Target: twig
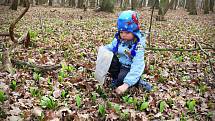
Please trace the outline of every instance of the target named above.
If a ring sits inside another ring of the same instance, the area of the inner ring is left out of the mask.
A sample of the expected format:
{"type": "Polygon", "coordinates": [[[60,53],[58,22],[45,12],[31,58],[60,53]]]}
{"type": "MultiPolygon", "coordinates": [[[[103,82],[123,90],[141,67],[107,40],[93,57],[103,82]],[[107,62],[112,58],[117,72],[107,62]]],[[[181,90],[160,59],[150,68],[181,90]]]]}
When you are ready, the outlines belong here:
{"type": "Polygon", "coordinates": [[[154,10],[156,3],[157,0],[155,0],[152,10],[150,21],[149,33],[148,38],[149,46],[150,48],[151,42],[150,43],[151,39],[150,41],[151,32],[152,20],[154,10]]]}
{"type": "Polygon", "coordinates": [[[43,41],[44,41],[44,29],[43,25],[42,16],[40,12],[39,15],[39,16],[41,29],[43,41]]]}
{"type": "MultiPolygon", "coordinates": [[[[154,48],[146,47],[145,50],[149,50],[158,51],[195,51],[202,50],[200,48],[188,49],[172,48],[154,48]]],[[[207,47],[208,48],[202,48],[205,49],[210,49],[215,50],[215,48],[211,48],[207,47]]]]}
{"type": "Polygon", "coordinates": [[[14,34],[14,30],[15,26],[19,20],[23,17],[28,10],[30,6],[30,4],[28,0],[26,0],[27,7],[25,9],[22,13],[23,14],[19,14],[21,15],[17,18],[16,19],[13,23],[10,24],[9,33],[11,40],[15,43],[19,42],[15,39],[14,34]]]}
{"type": "Polygon", "coordinates": [[[46,65],[48,66],[43,66],[37,65],[33,63],[26,62],[18,60],[12,59],[11,58],[11,62],[15,65],[22,66],[26,66],[31,68],[35,68],[35,69],[40,71],[43,72],[54,70],[59,69],[57,68],[61,68],[61,64],[53,65],[54,66],[50,66],[46,65]]]}
{"type": "Polygon", "coordinates": [[[212,73],[213,73],[215,79],[215,74],[212,63],[210,59],[211,57],[210,53],[207,53],[202,47],[198,41],[192,38],[191,40],[195,41],[198,45],[202,52],[206,55],[207,55],[208,61],[209,59],[209,64],[211,68],[212,73]]]}

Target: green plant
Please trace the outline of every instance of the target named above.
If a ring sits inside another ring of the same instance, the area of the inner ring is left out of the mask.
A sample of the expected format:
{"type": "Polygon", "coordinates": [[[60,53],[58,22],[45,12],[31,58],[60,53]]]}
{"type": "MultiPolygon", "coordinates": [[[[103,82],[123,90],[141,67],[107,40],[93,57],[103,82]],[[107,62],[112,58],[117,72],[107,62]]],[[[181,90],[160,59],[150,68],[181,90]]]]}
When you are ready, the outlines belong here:
{"type": "Polygon", "coordinates": [[[121,113],[121,108],[119,104],[115,104],[113,107],[116,113],[119,114],[121,113]]]}
{"type": "Polygon", "coordinates": [[[107,99],[107,95],[103,89],[102,89],[100,85],[98,85],[96,89],[96,91],[103,99],[107,99]]]}
{"type": "Polygon", "coordinates": [[[122,111],[122,113],[120,113],[120,120],[122,120],[127,121],[129,117],[129,112],[127,111],[122,111]]]}
{"type": "Polygon", "coordinates": [[[68,94],[68,90],[62,90],[61,95],[62,98],[66,98],[66,97],[68,94]]]}
{"type": "Polygon", "coordinates": [[[140,107],[140,111],[142,111],[148,108],[149,104],[149,102],[143,102],[140,107]]]}
{"type": "Polygon", "coordinates": [[[95,92],[92,92],[90,98],[91,96],[91,100],[95,103],[95,102],[97,98],[97,97],[95,92]]]}
{"type": "Polygon", "coordinates": [[[132,104],[134,100],[133,97],[129,97],[127,102],[128,104],[132,104]]]}
{"type": "Polygon", "coordinates": [[[17,86],[17,82],[14,80],[12,80],[10,86],[10,87],[13,91],[16,90],[17,86]]]}
{"type": "Polygon", "coordinates": [[[161,101],[159,105],[159,111],[162,113],[164,110],[166,105],[165,101],[161,101]]]}
{"type": "Polygon", "coordinates": [[[98,110],[98,114],[102,117],[105,117],[106,110],[104,105],[99,104],[98,110]]]}
{"type": "Polygon", "coordinates": [[[187,119],[185,115],[184,114],[183,112],[180,117],[180,121],[187,121],[187,119]]]}
{"type": "Polygon", "coordinates": [[[122,98],[125,103],[127,103],[129,99],[130,95],[125,95],[127,96],[123,96],[122,98]]]}
{"type": "Polygon", "coordinates": [[[183,62],[184,60],[184,56],[182,55],[174,55],[174,58],[179,62],[183,62]]]}
{"type": "Polygon", "coordinates": [[[40,81],[41,79],[41,74],[40,74],[36,72],[34,72],[33,75],[33,79],[36,81],[40,81]]]}
{"type": "Polygon", "coordinates": [[[81,106],[81,99],[80,95],[76,95],[75,98],[77,107],[80,108],[81,108],[82,104],[81,106]]]}
{"type": "Polygon", "coordinates": [[[35,31],[30,30],[29,32],[30,36],[30,37],[33,41],[38,35],[39,34],[35,31]]]}
{"type": "Polygon", "coordinates": [[[0,118],[5,119],[7,118],[7,114],[0,106],[0,118]]]}
{"type": "Polygon", "coordinates": [[[6,100],[6,96],[4,92],[5,91],[0,90],[0,102],[4,102],[6,100]]]}
{"type": "Polygon", "coordinates": [[[198,89],[199,87],[199,91],[202,95],[203,94],[207,91],[207,85],[206,85],[202,83],[201,82],[199,86],[198,89]]]}
{"type": "Polygon", "coordinates": [[[193,55],[192,54],[191,52],[190,57],[191,61],[196,62],[200,62],[201,61],[201,57],[200,54],[195,55],[197,56],[193,55]]]}
{"type": "Polygon", "coordinates": [[[196,105],[196,101],[194,100],[188,100],[186,104],[189,110],[189,111],[194,112],[195,107],[196,105]]]}
{"type": "Polygon", "coordinates": [[[55,109],[57,107],[57,103],[54,99],[54,98],[50,96],[46,97],[48,96],[42,96],[41,100],[40,101],[40,106],[41,104],[42,108],[55,109]]]}
{"type": "Polygon", "coordinates": [[[41,96],[41,91],[36,87],[30,87],[30,90],[29,90],[31,94],[33,97],[37,97],[41,96]]]}

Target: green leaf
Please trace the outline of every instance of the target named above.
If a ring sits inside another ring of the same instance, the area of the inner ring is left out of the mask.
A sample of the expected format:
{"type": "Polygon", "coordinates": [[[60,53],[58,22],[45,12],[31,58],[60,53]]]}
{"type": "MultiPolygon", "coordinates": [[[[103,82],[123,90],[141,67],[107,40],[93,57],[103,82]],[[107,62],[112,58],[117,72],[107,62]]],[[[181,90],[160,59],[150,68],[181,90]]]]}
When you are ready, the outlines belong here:
{"type": "Polygon", "coordinates": [[[128,104],[132,104],[133,102],[133,97],[129,97],[128,102],[128,104]]]}
{"type": "Polygon", "coordinates": [[[6,100],[6,96],[4,92],[1,90],[0,91],[0,102],[4,102],[6,100]]]}
{"type": "Polygon", "coordinates": [[[149,102],[144,102],[141,104],[140,111],[142,111],[148,108],[149,104],[149,102]]]}
{"type": "Polygon", "coordinates": [[[160,105],[159,109],[161,113],[164,111],[165,107],[165,101],[161,101],[160,104],[160,105]]]}
{"type": "Polygon", "coordinates": [[[62,98],[66,98],[67,94],[68,96],[68,91],[64,90],[62,90],[61,95],[62,98]]]}
{"type": "Polygon", "coordinates": [[[187,102],[188,108],[191,112],[193,112],[195,108],[196,104],[196,101],[194,100],[191,101],[191,100],[187,102]]]}
{"type": "Polygon", "coordinates": [[[15,80],[12,80],[11,85],[10,86],[13,91],[16,90],[17,84],[15,80]]]}
{"type": "Polygon", "coordinates": [[[96,95],[96,93],[94,92],[91,93],[91,98],[93,102],[95,102],[97,98],[96,95]]]}
{"type": "Polygon", "coordinates": [[[81,106],[81,99],[80,95],[77,95],[75,96],[76,104],[78,107],[79,109],[81,106]]]}
{"type": "Polygon", "coordinates": [[[39,89],[35,87],[30,87],[30,91],[29,89],[30,92],[33,97],[38,97],[42,94],[41,93],[39,89]]]}
{"type": "Polygon", "coordinates": [[[98,110],[100,116],[104,117],[106,112],[105,110],[105,106],[100,104],[99,105],[99,110],[98,108],[99,112],[98,110]]]}
{"type": "Polygon", "coordinates": [[[114,106],[114,110],[115,110],[117,114],[120,114],[121,110],[120,112],[121,108],[119,104],[115,104],[114,106]]]}
{"type": "Polygon", "coordinates": [[[124,102],[127,103],[130,95],[128,95],[123,97],[122,97],[124,102]]]}
{"type": "Polygon", "coordinates": [[[53,97],[49,96],[50,97],[43,96],[40,101],[40,104],[42,108],[55,109],[57,106],[57,102],[54,101],[53,97]]]}
{"type": "Polygon", "coordinates": [[[41,78],[41,74],[34,72],[33,75],[33,79],[37,81],[39,81],[41,78]]]}

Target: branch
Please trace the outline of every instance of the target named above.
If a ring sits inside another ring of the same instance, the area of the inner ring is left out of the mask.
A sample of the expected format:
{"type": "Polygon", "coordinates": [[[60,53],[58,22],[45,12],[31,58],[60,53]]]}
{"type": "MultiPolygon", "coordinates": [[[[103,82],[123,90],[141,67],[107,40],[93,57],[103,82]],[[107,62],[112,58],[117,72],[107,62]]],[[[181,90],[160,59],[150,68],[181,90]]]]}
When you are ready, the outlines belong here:
{"type": "MultiPolygon", "coordinates": [[[[154,48],[146,47],[145,50],[149,50],[158,51],[197,51],[202,49],[200,48],[191,49],[187,49],[173,48],[154,48]]],[[[207,48],[202,48],[205,49],[210,49],[215,50],[215,48],[205,47],[207,48]]]]}
{"type": "Polygon", "coordinates": [[[59,69],[57,68],[61,68],[61,64],[59,64],[51,66],[45,66],[37,65],[33,63],[26,62],[18,60],[12,59],[11,58],[11,62],[15,65],[21,66],[25,66],[36,69],[37,70],[43,72],[54,70],[59,69]]]}
{"type": "Polygon", "coordinates": [[[16,18],[16,20],[12,23],[11,24],[9,29],[9,33],[11,40],[15,43],[19,42],[15,39],[14,34],[14,30],[15,26],[18,22],[25,14],[28,10],[30,6],[30,4],[28,0],[26,0],[27,7],[25,9],[21,14],[21,16],[20,14],[18,18],[16,18]]]}
{"type": "Polygon", "coordinates": [[[215,79],[215,74],[211,60],[210,61],[211,55],[208,53],[203,49],[198,41],[192,38],[191,40],[195,41],[198,45],[202,52],[206,55],[207,55],[207,56],[209,60],[209,64],[211,68],[212,73],[213,73],[215,79]]]}
{"type": "Polygon", "coordinates": [[[151,33],[152,19],[154,10],[156,3],[157,0],[155,0],[152,10],[150,21],[149,34],[148,38],[149,44],[149,48],[151,44],[150,40],[151,41],[150,39],[151,33]]]}

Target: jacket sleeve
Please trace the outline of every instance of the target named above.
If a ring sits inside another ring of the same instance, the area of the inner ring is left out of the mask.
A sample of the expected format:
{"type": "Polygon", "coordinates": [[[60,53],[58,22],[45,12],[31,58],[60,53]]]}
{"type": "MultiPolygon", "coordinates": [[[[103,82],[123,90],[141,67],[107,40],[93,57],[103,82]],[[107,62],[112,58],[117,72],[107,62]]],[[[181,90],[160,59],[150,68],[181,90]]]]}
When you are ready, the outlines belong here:
{"type": "Polygon", "coordinates": [[[113,48],[116,47],[117,41],[117,39],[115,37],[114,40],[109,44],[105,45],[105,49],[106,48],[111,51],[113,52],[113,48]]]}
{"type": "Polygon", "coordinates": [[[136,56],[133,56],[135,57],[131,60],[134,62],[132,62],[130,70],[124,79],[124,81],[122,81],[130,86],[128,87],[135,85],[139,80],[141,76],[144,71],[145,66],[144,57],[144,50],[145,42],[141,42],[139,43],[138,44],[136,50],[136,56]]]}

